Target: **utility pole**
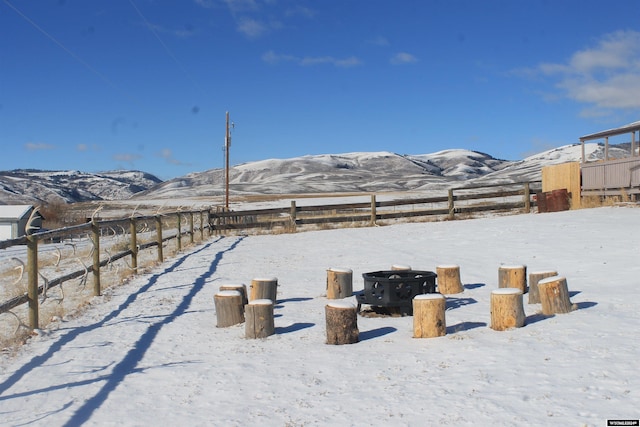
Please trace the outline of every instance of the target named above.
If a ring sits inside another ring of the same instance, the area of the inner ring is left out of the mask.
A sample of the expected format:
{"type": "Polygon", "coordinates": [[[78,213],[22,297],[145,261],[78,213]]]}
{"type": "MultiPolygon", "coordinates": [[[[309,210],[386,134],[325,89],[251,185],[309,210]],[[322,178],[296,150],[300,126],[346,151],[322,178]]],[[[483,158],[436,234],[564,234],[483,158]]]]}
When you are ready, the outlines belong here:
{"type": "Polygon", "coordinates": [[[225,145],[225,207],[228,211],[229,205],[229,149],[231,144],[231,140],[229,124],[229,113],[227,110],[226,115],[226,122],[225,145]]]}

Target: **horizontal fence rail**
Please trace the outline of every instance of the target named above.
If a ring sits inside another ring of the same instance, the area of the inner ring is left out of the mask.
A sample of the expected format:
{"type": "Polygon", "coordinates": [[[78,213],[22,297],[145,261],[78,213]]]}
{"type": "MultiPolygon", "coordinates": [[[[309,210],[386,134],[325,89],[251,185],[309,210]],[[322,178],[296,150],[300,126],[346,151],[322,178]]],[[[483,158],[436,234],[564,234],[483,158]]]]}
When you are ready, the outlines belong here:
{"type": "Polygon", "coordinates": [[[86,283],[88,276],[92,274],[95,297],[101,295],[100,270],[118,260],[130,256],[129,267],[136,273],[138,268],[138,255],[140,251],[155,247],[157,251],[157,259],[159,263],[164,260],[163,243],[175,239],[179,251],[182,247],[182,239],[188,236],[190,243],[194,243],[194,236],[198,230],[203,241],[206,229],[210,236],[213,231],[209,223],[210,210],[181,211],[154,215],[105,220],[90,219],[87,223],[33,234],[15,239],[0,241],[0,249],[6,249],[19,245],[27,245],[27,261],[24,267],[27,277],[27,292],[0,303],[0,315],[24,304],[28,304],[29,326],[33,330],[39,327],[39,296],[46,296],[46,292],[53,287],[60,286],[67,281],[80,278],[86,283]],[[87,235],[92,245],[92,264],[86,265],[80,261],[84,268],[70,272],[51,280],[44,278],[38,270],[39,247],[41,243],[66,241],[87,235]],[[105,249],[106,257],[101,258],[100,241],[118,235],[130,237],[126,249],[114,254],[105,249]],[[140,244],[138,242],[138,233],[155,231],[155,240],[140,244]],[[175,225],[166,228],[163,223],[170,221],[175,225]],[[45,283],[40,284],[39,276],[45,283]],[[164,229],[170,227],[171,233],[164,229]]]}
{"type": "Polygon", "coordinates": [[[446,195],[435,197],[380,201],[372,194],[370,202],[319,205],[315,206],[298,206],[294,200],[289,207],[236,211],[220,209],[210,213],[209,221],[215,233],[227,230],[243,231],[253,229],[294,231],[300,226],[346,223],[359,223],[375,225],[377,221],[434,216],[444,216],[448,219],[455,219],[457,214],[469,214],[492,211],[499,211],[519,209],[529,213],[535,202],[532,198],[534,188],[539,191],[541,181],[519,183],[452,188],[446,195]]]}

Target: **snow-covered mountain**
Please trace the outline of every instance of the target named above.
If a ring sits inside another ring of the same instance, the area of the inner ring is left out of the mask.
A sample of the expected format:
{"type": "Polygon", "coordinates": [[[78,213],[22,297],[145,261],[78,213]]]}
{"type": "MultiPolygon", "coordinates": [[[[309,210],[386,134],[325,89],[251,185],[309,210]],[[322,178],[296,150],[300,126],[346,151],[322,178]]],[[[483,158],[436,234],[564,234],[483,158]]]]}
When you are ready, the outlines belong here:
{"type": "Polygon", "coordinates": [[[19,170],[0,172],[0,204],[39,204],[45,202],[63,202],[67,203],[83,201],[102,200],[115,200],[128,199],[134,194],[152,187],[163,181],[152,175],[138,171],[111,171],[94,174],[72,170],[68,171],[19,170]]]}
{"type": "MultiPolygon", "coordinates": [[[[367,152],[305,156],[287,159],[271,159],[237,165],[230,169],[230,193],[235,194],[290,194],[344,192],[372,192],[418,190],[438,190],[468,184],[504,183],[540,180],[542,167],[565,162],[581,160],[581,145],[575,144],[557,148],[516,161],[499,160],[487,154],[463,149],[451,149],[423,155],[402,155],[389,152],[367,152]]],[[[146,191],[136,194],[134,198],[160,198],[179,197],[183,198],[220,195],[224,194],[224,169],[214,169],[166,181],[146,191]]],[[[604,146],[595,143],[585,144],[585,153],[588,161],[604,158],[604,146]]],[[[610,146],[609,154],[612,158],[625,156],[625,147],[610,146]]]]}
{"type": "MultiPolygon", "coordinates": [[[[412,155],[387,152],[362,152],[339,154],[310,155],[286,159],[270,159],[236,165],[230,168],[230,190],[232,194],[297,194],[425,190],[441,190],[449,187],[475,184],[504,183],[540,180],[542,166],[581,160],[582,151],[579,143],[553,149],[516,161],[501,160],[484,153],[462,149],[451,149],[430,154],[412,155]]],[[[17,170],[0,173],[0,203],[27,203],[34,204],[49,201],[75,202],[96,200],[153,199],[183,198],[224,195],[225,189],[225,170],[213,169],[208,171],[193,173],[163,182],[153,175],[137,171],[118,171],[95,174],[73,171],[54,171],[17,170]]],[[[585,144],[585,154],[588,161],[604,158],[604,146],[596,143],[585,144]]],[[[628,155],[628,146],[609,146],[610,157],[622,157],[628,155]]]]}
{"type": "MultiPolygon", "coordinates": [[[[338,154],[310,155],[286,159],[270,159],[237,165],[230,169],[230,190],[235,194],[289,194],[343,192],[362,192],[400,191],[478,178],[488,173],[499,171],[513,162],[496,159],[486,154],[462,149],[452,149],[424,155],[404,155],[388,152],[361,152],[338,154]]],[[[214,169],[167,181],[135,196],[139,198],[191,197],[223,194],[225,177],[223,169],[214,169]]]]}

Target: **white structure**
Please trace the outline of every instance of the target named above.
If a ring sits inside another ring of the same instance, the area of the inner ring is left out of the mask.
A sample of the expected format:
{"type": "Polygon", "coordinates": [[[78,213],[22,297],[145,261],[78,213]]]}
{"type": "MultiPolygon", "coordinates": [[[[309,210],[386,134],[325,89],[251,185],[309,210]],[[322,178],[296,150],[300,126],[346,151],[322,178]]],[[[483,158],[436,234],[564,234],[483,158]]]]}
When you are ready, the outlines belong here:
{"type": "MultiPolygon", "coordinates": [[[[0,240],[5,240],[17,238],[26,235],[26,230],[27,222],[35,207],[31,205],[0,205],[0,240]]],[[[42,216],[38,214],[35,219],[32,225],[38,228],[42,227],[42,216]]]]}

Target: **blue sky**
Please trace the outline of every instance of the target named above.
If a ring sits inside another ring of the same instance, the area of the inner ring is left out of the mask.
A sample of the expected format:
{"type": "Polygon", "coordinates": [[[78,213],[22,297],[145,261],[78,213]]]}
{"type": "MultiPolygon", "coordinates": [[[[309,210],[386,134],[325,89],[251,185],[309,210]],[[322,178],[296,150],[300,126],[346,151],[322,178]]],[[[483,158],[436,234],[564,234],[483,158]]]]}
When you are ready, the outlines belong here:
{"type": "Polygon", "coordinates": [[[582,135],[640,120],[640,3],[636,0],[312,0],[0,0],[0,114],[1,170],[25,168],[95,172],[118,169],[139,169],[166,179],[224,166],[225,111],[234,123],[230,153],[231,164],[273,158],[360,151],[390,151],[402,154],[424,154],[450,148],[478,150],[502,159],[517,160],[534,153],[578,141],[582,135]]]}

